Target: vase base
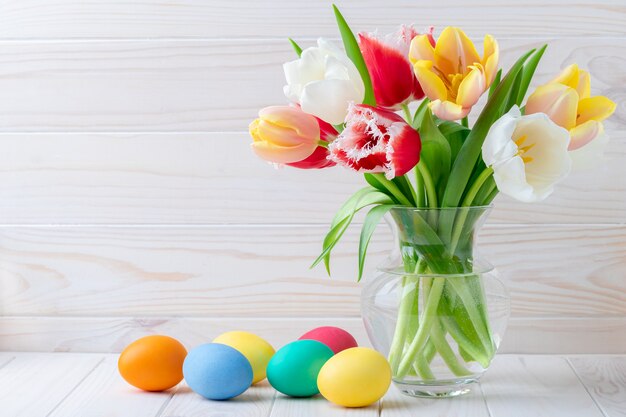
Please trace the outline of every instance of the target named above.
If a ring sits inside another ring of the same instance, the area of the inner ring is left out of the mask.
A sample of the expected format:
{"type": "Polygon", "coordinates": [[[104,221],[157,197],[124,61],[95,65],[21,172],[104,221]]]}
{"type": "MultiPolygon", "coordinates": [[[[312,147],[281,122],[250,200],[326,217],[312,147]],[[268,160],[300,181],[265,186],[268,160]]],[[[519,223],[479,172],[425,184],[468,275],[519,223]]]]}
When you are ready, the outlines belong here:
{"type": "Polygon", "coordinates": [[[433,398],[444,398],[460,396],[471,392],[472,385],[478,381],[475,379],[462,379],[464,380],[442,381],[431,382],[433,383],[414,381],[416,382],[399,381],[393,380],[396,387],[405,395],[414,397],[433,398]]]}

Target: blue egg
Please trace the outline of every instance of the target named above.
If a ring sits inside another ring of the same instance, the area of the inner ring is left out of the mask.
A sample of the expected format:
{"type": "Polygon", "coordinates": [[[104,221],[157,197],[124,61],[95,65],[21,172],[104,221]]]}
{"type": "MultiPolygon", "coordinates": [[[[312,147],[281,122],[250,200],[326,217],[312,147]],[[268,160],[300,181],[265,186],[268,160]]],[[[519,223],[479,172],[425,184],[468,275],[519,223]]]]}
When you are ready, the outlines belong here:
{"type": "Polygon", "coordinates": [[[188,386],[195,392],[208,399],[215,400],[224,400],[235,397],[243,393],[251,385],[253,378],[253,371],[251,365],[244,355],[237,350],[229,346],[215,343],[211,343],[198,346],[189,352],[183,364],[183,374],[188,386]]]}

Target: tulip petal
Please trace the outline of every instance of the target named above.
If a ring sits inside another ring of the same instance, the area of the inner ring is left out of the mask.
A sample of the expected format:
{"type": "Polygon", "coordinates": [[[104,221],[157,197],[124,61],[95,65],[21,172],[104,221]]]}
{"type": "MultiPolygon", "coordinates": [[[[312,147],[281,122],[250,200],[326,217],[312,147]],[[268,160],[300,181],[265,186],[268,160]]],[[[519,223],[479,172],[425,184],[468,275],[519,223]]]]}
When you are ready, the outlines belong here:
{"type": "Polygon", "coordinates": [[[359,43],[361,51],[370,75],[377,105],[386,108],[395,108],[409,99],[413,95],[415,76],[411,65],[406,56],[398,50],[391,47],[372,36],[367,34],[359,34],[359,43]]]}
{"type": "Polygon", "coordinates": [[[484,39],[484,50],[483,63],[486,82],[487,88],[491,85],[496,75],[499,62],[499,46],[496,40],[490,35],[486,35],[484,39]]]}
{"type": "Polygon", "coordinates": [[[443,81],[432,70],[433,63],[429,61],[418,61],[414,63],[414,71],[418,81],[427,97],[432,100],[447,100],[447,90],[443,81]]]}
{"type": "Polygon", "coordinates": [[[571,64],[562,70],[550,83],[557,83],[562,84],[574,89],[577,89],[579,82],[579,68],[577,64],[571,64]]]}
{"type": "Polygon", "coordinates": [[[526,114],[541,113],[547,114],[556,124],[569,130],[576,125],[576,114],[578,103],[578,92],[574,89],[562,84],[549,83],[545,85],[538,87],[528,99],[526,106],[526,114]]]}
{"type": "Polygon", "coordinates": [[[327,122],[334,125],[343,123],[350,102],[361,102],[363,98],[362,92],[356,90],[352,82],[348,80],[329,79],[325,80],[312,82],[306,85],[301,96],[301,107],[304,112],[314,115],[327,122]]]}
{"type": "Polygon", "coordinates": [[[435,100],[428,104],[433,114],[441,119],[450,121],[457,120],[461,119],[469,114],[471,107],[464,108],[458,104],[448,101],[435,100]]]}
{"type": "Polygon", "coordinates": [[[469,66],[481,62],[479,55],[473,43],[461,29],[453,27],[446,27],[441,34],[437,41],[435,48],[435,66],[440,69],[443,73],[450,74],[454,74],[458,73],[465,74],[469,66]]]}
{"type": "Polygon", "coordinates": [[[568,149],[571,151],[576,150],[580,148],[585,146],[595,139],[600,135],[604,133],[602,123],[594,120],[590,120],[570,130],[570,145],[568,149]]]}
{"type": "Polygon", "coordinates": [[[576,88],[579,95],[580,99],[585,99],[590,97],[590,75],[587,71],[581,70],[579,72],[579,77],[578,84],[576,88]]]}
{"type": "Polygon", "coordinates": [[[314,117],[304,112],[296,107],[280,106],[270,106],[259,110],[259,116],[263,122],[268,122],[276,126],[274,128],[282,127],[292,130],[298,135],[302,137],[309,138],[313,141],[317,141],[320,136],[318,122],[314,117]]]}
{"type": "Polygon", "coordinates": [[[484,73],[478,66],[474,66],[467,76],[463,80],[460,84],[458,89],[456,103],[465,108],[472,107],[478,101],[480,97],[486,90],[487,86],[484,73]]]}
{"type": "Polygon", "coordinates": [[[589,120],[601,121],[609,117],[616,110],[616,103],[604,96],[596,96],[594,97],[586,98],[579,101],[578,106],[578,113],[577,124],[579,125],[584,123],[589,120]]]}
{"type": "Polygon", "coordinates": [[[417,61],[424,60],[434,62],[435,49],[431,43],[428,34],[416,36],[411,42],[409,53],[409,58],[412,63],[416,63],[417,61]]]}
{"type": "Polygon", "coordinates": [[[517,156],[501,162],[498,166],[498,169],[494,170],[493,177],[500,192],[522,202],[534,202],[540,200],[526,180],[525,167],[524,163],[521,157],[517,156]]]}
{"type": "Polygon", "coordinates": [[[500,161],[509,159],[515,156],[518,150],[516,144],[511,140],[516,127],[517,121],[521,116],[521,112],[517,106],[513,106],[510,111],[495,122],[491,127],[483,143],[482,150],[482,156],[483,160],[487,166],[491,166],[500,161]]]}
{"type": "Polygon", "coordinates": [[[254,152],[262,159],[276,163],[292,163],[304,160],[314,152],[316,148],[312,147],[308,144],[302,144],[295,146],[284,147],[275,145],[271,143],[262,141],[256,141],[251,144],[251,146],[254,152]]]}

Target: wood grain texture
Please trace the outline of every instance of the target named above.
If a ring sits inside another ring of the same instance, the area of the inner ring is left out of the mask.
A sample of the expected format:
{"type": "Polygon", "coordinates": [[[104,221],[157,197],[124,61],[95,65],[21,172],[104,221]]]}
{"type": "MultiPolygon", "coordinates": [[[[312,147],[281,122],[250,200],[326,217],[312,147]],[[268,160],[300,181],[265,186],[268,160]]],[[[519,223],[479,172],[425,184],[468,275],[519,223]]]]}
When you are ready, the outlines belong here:
{"type": "Polygon", "coordinates": [[[102,355],[84,354],[17,354],[16,358],[0,369],[0,401],[2,414],[6,416],[20,417],[46,416],[89,375],[103,359],[102,355]]]}
{"type": "Polygon", "coordinates": [[[586,388],[607,417],[612,417],[626,416],[626,357],[612,356],[579,356],[568,358],[570,363],[586,388]]]}
{"type": "Polygon", "coordinates": [[[382,401],[382,405],[380,417],[405,417],[419,411],[419,415],[438,417],[450,416],[467,417],[495,417],[490,415],[486,404],[479,387],[475,386],[473,390],[469,393],[460,397],[452,399],[427,399],[410,397],[402,394],[396,387],[392,385],[382,401]]]}
{"type": "Polygon", "coordinates": [[[564,358],[558,357],[537,355],[516,357],[512,356],[497,356],[488,371],[481,380],[482,389],[492,417],[542,417],[546,416],[557,417],[603,417],[602,413],[598,408],[564,358]]]}
{"type": "MultiPolygon", "coordinates": [[[[360,175],[339,167],[322,170],[275,169],[255,156],[249,148],[250,139],[247,133],[77,134],[27,134],[0,134],[0,196],[0,223],[37,224],[209,224],[213,223],[254,224],[327,224],[347,197],[366,184],[360,175]]],[[[626,129],[615,131],[602,163],[592,169],[574,172],[558,187],[553,195],[542,203],[524,204],[506,197],[498,198],[489,222],[520,223],[626,223],[626,175],[620,175],[626,155],[626,129]]]]}
{"type": "Polygon", "coordinates": [[[274,398],[276,392],[266,380],[250,388],[245,392],[236,398],[226,401],[212,401],[204,398],[195,393],[183,382],[172,399],[159,415],[159,417],[217,417],[226,416],[249,417],[267,417],[272,407],[274,398]]]}
{"type": "MultiPolygon", "coordinates": [[[[147,0],[104,2],[93,0],[52,1],[34,0],[23,0],[19,2],[0,2],[0,36],[5,39],[56,38],[95,38],[226,37],[309,36],[336,36],[337,31],[330,6],[331,1],[280,0],[272,2],[271,7],[265,2],[249,0],[232,3],[216,0],[181,0],[173,2],[154,2],[147,0]]],[[[355,30],[392,30],[401,23],[416,23],[419,28],[431,25],[438,27],[449,25],[461,26],[470,33],[481,34],[485,31],[497,35],[557,34],[565,36],[590,35],[622,35],[626,17],[623,3],[618,0],[607,0],[588,2],[553,1],[548,3],[536,0],[507,3],[491,0],[469,3],[459,0],[449,0],[420,4],[407,0],[386,2],[382,8],[380,2],[372,1],[345,0],[338,4],[355,30]],[[581,16],[585,18],[585,24],[580,23],[581,16]]]]}
{"type": "MultiPolygon", "coordinates": [[[[0,102],[0,132],[36,131],[65,132],[88,131],[125,132],[166,131],[244,131],[261,107],[286,102],[282,92],[284,82],[281,65],[295,56],[286,41],[264,40],[154,41],[120,42],[3,42],[0,46],[0,90],[12,100],[0,102]]],[[[570,38],[544,39],[550,46],[535,77],[536,84],[552,79],[563,65],[575,62],[591,71],[593,92],[606,94],[618,103],[618,111],[607,124],[607,133],[611,133],[626,120],[626,90],[623,79],[625,65],[626,44],[622,38],[570,38]]],[[[543,43],[535,39],[501,39],[501,59],[503,67],[508,67],[524,52],[543,43]]]]}
{"type": "MultiPolygon", "coordinates": [[[[210,342],[221,333],[237,329],[259,334],[275,346],[279,347],[298,338],[305,332],[316,327],[330,325],[344,328],[354,335],[360,345],[371,346],[360,318],[303,318],[287,319],[258,317],[240,318],[180,318],[166,317],[162,318],[102,317],[57,317],[0,317],[0,351],[83,352],[121,352],[123,348],[136,339],[151,334],[167,334],[179,339],[188,347],[210,342]]],[[[562,318],[558,319],[526,318],[512,318],[509,322],[505,336],[499,352],[508,353],[599,353],[626,354],[626,318],[562,318]]]]}
{"type": "Polygon", "coordinates": [[[66,397],[60,403],[48,417],[81,417],[87,415],[91,417],[152,417],[157,416],[160,410],[168,403],[175,392],[175,388],[162,392],[142,392],[126,383],[119,374],[117,367],[118,355],[107,355],[87,377],[66,397]]]}
{"type": "MultiPolygon", "coordinates": [[[[326,278],[323,268],[307,269],[317,255],[326,226],[307,226],[121,227],[5,227],[0,230],[0,293],[2,314],[11,316],[46,315],[87,316],[149,316],[314,317],[359,317],[360,286],[355,279],[358,227],[350,229],[335,250],[332,262],[333,279],[326,278]]],[[[622,275],[626,262],[626,226],[515,226],[493,225],[486,227],[481,237],[483,250],[501,270],[512,297],[513,317],[582,317],[625,316],[625,284],[622,275]]],[[[382,224],[371,245],[367,266],[373,272],[392,245],[391,236],[382,224]]]]}
{"type": "Polygon", "coordinates": [[[294,398],[286,396],[280,393],[277,393],[271,413],[268,417],[316,417],[320,416],[329,417],[347,417],[351,416],[358,417],[379,417],[379,404],[376,403],[367,407],[349,409],[335,405],[327,401],[320,395],[309,398],[294,398]]]}

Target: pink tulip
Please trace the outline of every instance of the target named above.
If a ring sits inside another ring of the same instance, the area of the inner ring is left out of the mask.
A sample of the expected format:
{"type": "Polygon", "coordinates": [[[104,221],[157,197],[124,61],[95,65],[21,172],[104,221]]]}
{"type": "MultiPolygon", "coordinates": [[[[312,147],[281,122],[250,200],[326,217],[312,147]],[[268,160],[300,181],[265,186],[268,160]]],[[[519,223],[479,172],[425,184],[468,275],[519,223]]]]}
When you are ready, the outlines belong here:
{"type": "MultiPolygon", "coordinates": [[[[318,146],[314,152],[307,158],[299,162],[285,164],[289,166],[302,169],[320,169],[334,166],[336,164],[329,159],[329,149],[325,146],[318,146]]],[[[320,130],[320,139],[325,142],[330,143],[336,139],[338,133],[333,126],[316,117],[320,130]]]]}
{"type": "Polygon", "coordinates": [[[360,172],[384,173],[388,179],[403,175],[412,169],[419,161],[421,146],[420,136],[417,131],[410,126],[398,115],[390,111],[360,104],[350,104],[344,130],[329,146],[331,160],[341,165],[360,172]]]}
{"type": "MultiPolygon", "coordinates": [[[[408,56],[411,40],[418,34],[413,27],[402,25],[396,33],[380,38],[373,34],[359,33],[359,46],[372,80],[372,84],[377,105],[384,108],[397,110],[402,105],[424,97],[424,93],[415,75],[408,56]]],[[[430,33],[427,35],[431,41],[433,46],[435,45],[431,27],[430,33]]]]}
{"type": "Polygon", "coordinates": [[[328,152],[326,146],[322,146],[320,142],[328,142],[334,139],[337,132],[330,125],[311,115],[304,112],[297,106],[270,106],[259,111],[259,118],[250,123],[249,132],[253,139],[252,149],[261,158],[272,163],[283,164],[305,169],[327,167],[335,164],[327,160],[328,152]]]}

